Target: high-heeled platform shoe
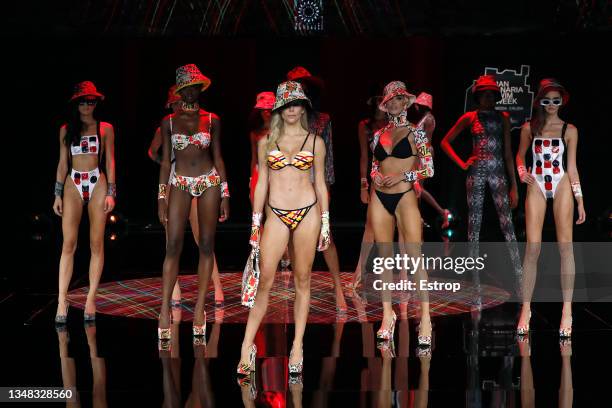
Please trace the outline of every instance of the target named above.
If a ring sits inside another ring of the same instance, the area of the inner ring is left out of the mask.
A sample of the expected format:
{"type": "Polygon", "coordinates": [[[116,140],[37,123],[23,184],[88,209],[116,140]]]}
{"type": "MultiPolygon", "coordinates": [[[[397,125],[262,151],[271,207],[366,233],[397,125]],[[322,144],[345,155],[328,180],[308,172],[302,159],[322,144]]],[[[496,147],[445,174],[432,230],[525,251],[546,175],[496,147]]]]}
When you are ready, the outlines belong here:
{"type": "Polygon", "coordinates": [[[570,323],[569,327],[560,327],[559,332],[559,336],[562,338],[570,338],[572,334],[572,323],[573,317],[570,317],[570,323]]]}
{"type": "Polygon", "coordinates": [[[530,310],[526,325],[522,325],[517,326],[517,335],[520,336],[524,336],[528,335],[530,328],[531,311],[530,310]]]}
{"type": "Polygon", "coordinates": [[[256,358],[257,349],[254,343],[250,348],[249,357],[249,363],[239,362],[237,369],[237,375],[249,375],[255,370],[256,358]]]}
{"type": "MultiPolygon", "coordinates": [[[[386,329],[383,329],[384,326],[382,324],[380,329],[378,330],[376,335],[378,340],[389,340],[393,339],[394,332],[397,319],[397,316],[394,311],[392,315],[392,320],[390,328],[386,329]]],[[[383,317],[383,322],[381,323],[384,323],[384,319],[383,317]]]]}
{"type": "MultiPolygon", "coordinates": [[[[289,363],[288,365],[289,375],[298,375],[302,374],[303,368],[303,356],[302,358],[298,363],[294,364],[289,363]]],[[[293,348],[290,353],[289,359],[291,357],[293,353],[293,348]]],[[[302,356],[303,354],[303,349],[302,351],[302,356]]]]}
{"type": "Polygon", "coordinates": [[[69,306],[69,304],[70,303],[66,302],[65,313],[63,314],[56,314],[55,319],[54,321],[56,325],[65,325],[67,322],[67,318],[69,306]]]}
{"type": "Polygon", "coordinates": [[[198,337],[205,337],[206,335],[206,313],[204,310],[204,323],[201,325],[197,325],[194,323],[192,328],[193,334],[193,336],[198,337]]]}
{"type": "MultiPolygon", "coordinates": [[[[423,335],[420,334],[421,330],[421,326],[419,323],[418,331],[419,333],[417,337],[417,343],[419,347],[427,348],[431,347],[432,341],[432,335],[423,335]]],[[[433,325],[430,320],[430,324],[432,328],[432,333],[433,335],[433,325]]]]}
{"type": "Polygon", "coordinates": [[[180,309],[182,304],[180,299],[171,299],[171,308],[178,309],[180,309]]]}

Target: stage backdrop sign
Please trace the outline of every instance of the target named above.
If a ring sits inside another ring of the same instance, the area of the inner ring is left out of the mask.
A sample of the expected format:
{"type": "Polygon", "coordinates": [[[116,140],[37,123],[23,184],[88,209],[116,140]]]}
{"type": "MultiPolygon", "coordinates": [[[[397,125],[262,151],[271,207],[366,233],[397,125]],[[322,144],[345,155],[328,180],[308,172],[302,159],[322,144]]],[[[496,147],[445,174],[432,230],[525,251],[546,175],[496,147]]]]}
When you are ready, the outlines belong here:
{"type": "MultiPolygon", "coordinates": [[[[506,112],[510,115],[510,120],[512,129],[519,129],[531,116],[534,94],[530,89],[528,82],[530,66],[526,65],[521,65],[521,69],[519,73],[515,70],[507,69],[501,70],[498,68],[486,67],[484,71],[484,75],[495,75],[497,83],[501,90],[502,98],[496,105],[496,110],[506,112]]],[[[465,96],[465,112],[476,109],[476,104],[473,99],[471,89],[474,82],[467,88],[465,96]]]]}

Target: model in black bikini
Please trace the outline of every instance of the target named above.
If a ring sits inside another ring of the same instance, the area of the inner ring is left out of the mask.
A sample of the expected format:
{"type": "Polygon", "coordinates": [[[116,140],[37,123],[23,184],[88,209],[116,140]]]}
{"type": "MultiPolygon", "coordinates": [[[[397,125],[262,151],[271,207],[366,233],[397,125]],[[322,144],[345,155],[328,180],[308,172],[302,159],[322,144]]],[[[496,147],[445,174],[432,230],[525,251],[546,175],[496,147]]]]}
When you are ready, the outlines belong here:
{"type": "MultiPolygon", "coordinates": [[[[407,119],[407,109],[417,98],[408,92],[403,82],[395,81],[385,86],[383,98],[378,107],[389,115],[389,124],[375,134],[371,146],[374,155],[371,174],[375,189],[370,201],[369,212],[374,231],[375,240],[381,250],[389,249],[384,245],[393,243],[395,224],[404,240],[404,246],[410,257],[421,257],[420,246],[422,242],[421,218],[416,195],[408,193],[413,191],[412,182],[433,176],[434,170],[429,142],[423,129],[415,129],[407,119]],[[414,155],[418,160],[411,159],[414,155]],[[385,149],[390,147],[390,153],[385,149]]],[[[383,322],[376,336],[379,340],[392,341],[397,317],[393,310],[391,298],[383,298],[383,322]]],[[[429,313],[429,301],[426,293],[421,293],[421,321],[418,339],[419,346],[429,346],[431,342],[431,325],[429,313]]],[[[414,273],[419,281],[428,279],[425,270],[421,268],[414,273]]],[[[387,274],[383,279],[391,279],[387,274]]]]}
{"type": "Polygon", "coordinates": [[[254,193],[252,230],[250,244],[260,250],[260,278],[254,305],[250,311],[241,350],[241,359],[236,372],[240,375],[249,375],[255,368],[256,349],[254,339],[260,324],[266,312],[270,293],[278,264],[287,246],[290,248],[296,293],[294,305],[295,335],[289,359],[289,374],[300,374],[302,370],[302,342],[305,330],[310,302],[310,286],[311,270],[316,250],[325,250],[329,244],[329,224],[328,199],[324,168],[326,150],[323,139],[309,132],[306,113],[310,103],[297,82],[287,81],[278,87],[270,128],[270,137],[260,139],[258,145],[259,178],[254,193]],[[267,207],[266,220],[260,241],[260,230],[262,213],[267,207]],[[314,184],[310,179],[310,170],[314,168],[314,184]]]}

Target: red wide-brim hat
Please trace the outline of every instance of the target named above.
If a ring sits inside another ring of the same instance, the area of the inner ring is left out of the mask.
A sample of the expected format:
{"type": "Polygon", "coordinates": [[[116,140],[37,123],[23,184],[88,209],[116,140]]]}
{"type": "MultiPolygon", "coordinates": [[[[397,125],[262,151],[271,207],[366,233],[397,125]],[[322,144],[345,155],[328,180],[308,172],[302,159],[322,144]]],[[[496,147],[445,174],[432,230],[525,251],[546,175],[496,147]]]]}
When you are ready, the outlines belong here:
{"type": "Polygon", "coordinates": [[[553,78],[545,78],[540,81],[539,88],[535,98],[536,101],[538,101],[545,97],[546,93],[550,91],[558,91],[562,97],[563,105],[566,105],[569,101],[570,96],[569,93],[561,83],[557,80],[553,78]]]}
{"type": "Polygon", "coordinates": [[[481,92],[488,91],[493,91],[496,95],[496,102],[502,99],[501,95],[501,91],[496,81],[495,76],[488,74],[490,75],[483,75],[478,78],[475,82],[472,87],[472,92],[474,95],[481,92]]]}
{"type": "Polygon", "coordinates": [[[388,101],[397,96],[402,95],[408,99],[408,103],[407,108],[413,104],[416,100],[416,96],[412,94],[407,91],[406,86],[402,81],[392,81],[385,86],[383,93],[383,97],[378,107],[380,111],[386,112],[388,111],[385,105],[388,101]]]}
{"type": "Polygon", "coordinates": [[[99,100],[104,100],[104,95],[97,90],[95,84],[90,81],[82,81],[75,85],[74,92],[69,101],[72,101],[78,98],[87,96],[91,96],[101,99],[99,100]]]}

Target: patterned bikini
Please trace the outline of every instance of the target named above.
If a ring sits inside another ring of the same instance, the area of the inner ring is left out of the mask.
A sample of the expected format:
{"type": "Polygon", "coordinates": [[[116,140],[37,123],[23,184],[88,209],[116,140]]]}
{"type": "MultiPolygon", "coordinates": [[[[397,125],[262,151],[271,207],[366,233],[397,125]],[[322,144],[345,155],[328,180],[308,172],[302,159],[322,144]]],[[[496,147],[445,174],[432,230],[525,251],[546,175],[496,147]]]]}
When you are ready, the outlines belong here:
{"type": "MultiPolygon", "coordinates": [[[[171,171],[170,184],[176,188],[188,192],[194,197],[198,197],[210,187],[218,186],[222,183],[220,177],[214,165],[208,173],[195,177],[177,175],[173,165],[173,171],[171,171]]],[[[205,149],[209,147],[211,142],[211,136],[210,132],[212,124],[212,114],[209,114],[209,128],[208,132],[199,132],[192,135],[188,135],[176,133],[172,133],[172,115],[169,120],[170,124],[171,140],[173,149],[178,151],[186,149],[189,145],[193,145],[201,149],[205,149]]]]}
{"type": "MultiPolygon", "coordinates": [[[[87,204],[92,196],[96,184],[100,176],[100,171],[98,167],[89,171],[78,171],[73,168],[71,170],[71,177],[81,197],[83,204],[87,204]]],[[[96,134],[81,136],[79,144],[70,146],[70,152],[72,157],[80,155],[96,155],[99,159],[101,156],[100,137],[98,136],[100,133],[100,126],[98,121],[97,126],[96,134]]]]}
{"type": "Polygon", "coordinates": [[[533,159],[532,174],[535,178],[538,186],[546,199],[550,198],[554,199],[555,193],[560,181],[565,173],[564,164],[567,160],[566,155],[567,150],[564,138],[568,123],[564,123],[562,130],[561,138],[553,138],[533,137],[532,142],[532,155],[533,159]]]}
{"type": "MultiPolygon", "coordinates": [[[[315,137],[313,137],[313,142],[312,151],[303,150],[310,134],[308,133],[298,153],[289,161],[276,142],[277,150],[273,150],[268,153],[267,162],[268,167],[272,170],[280,170],[288,166],[291,166],[299,170],[306,171],[310,170],[314,163],[314,159],[315,137]]],[[[317,203],[315,198],[315,202],[305,207],[297,209],[287,210],[275,208],[268,204],[274,214],[276,214],[283,223],[291,230],[296,229],[312,207],[317,203]]]]}

